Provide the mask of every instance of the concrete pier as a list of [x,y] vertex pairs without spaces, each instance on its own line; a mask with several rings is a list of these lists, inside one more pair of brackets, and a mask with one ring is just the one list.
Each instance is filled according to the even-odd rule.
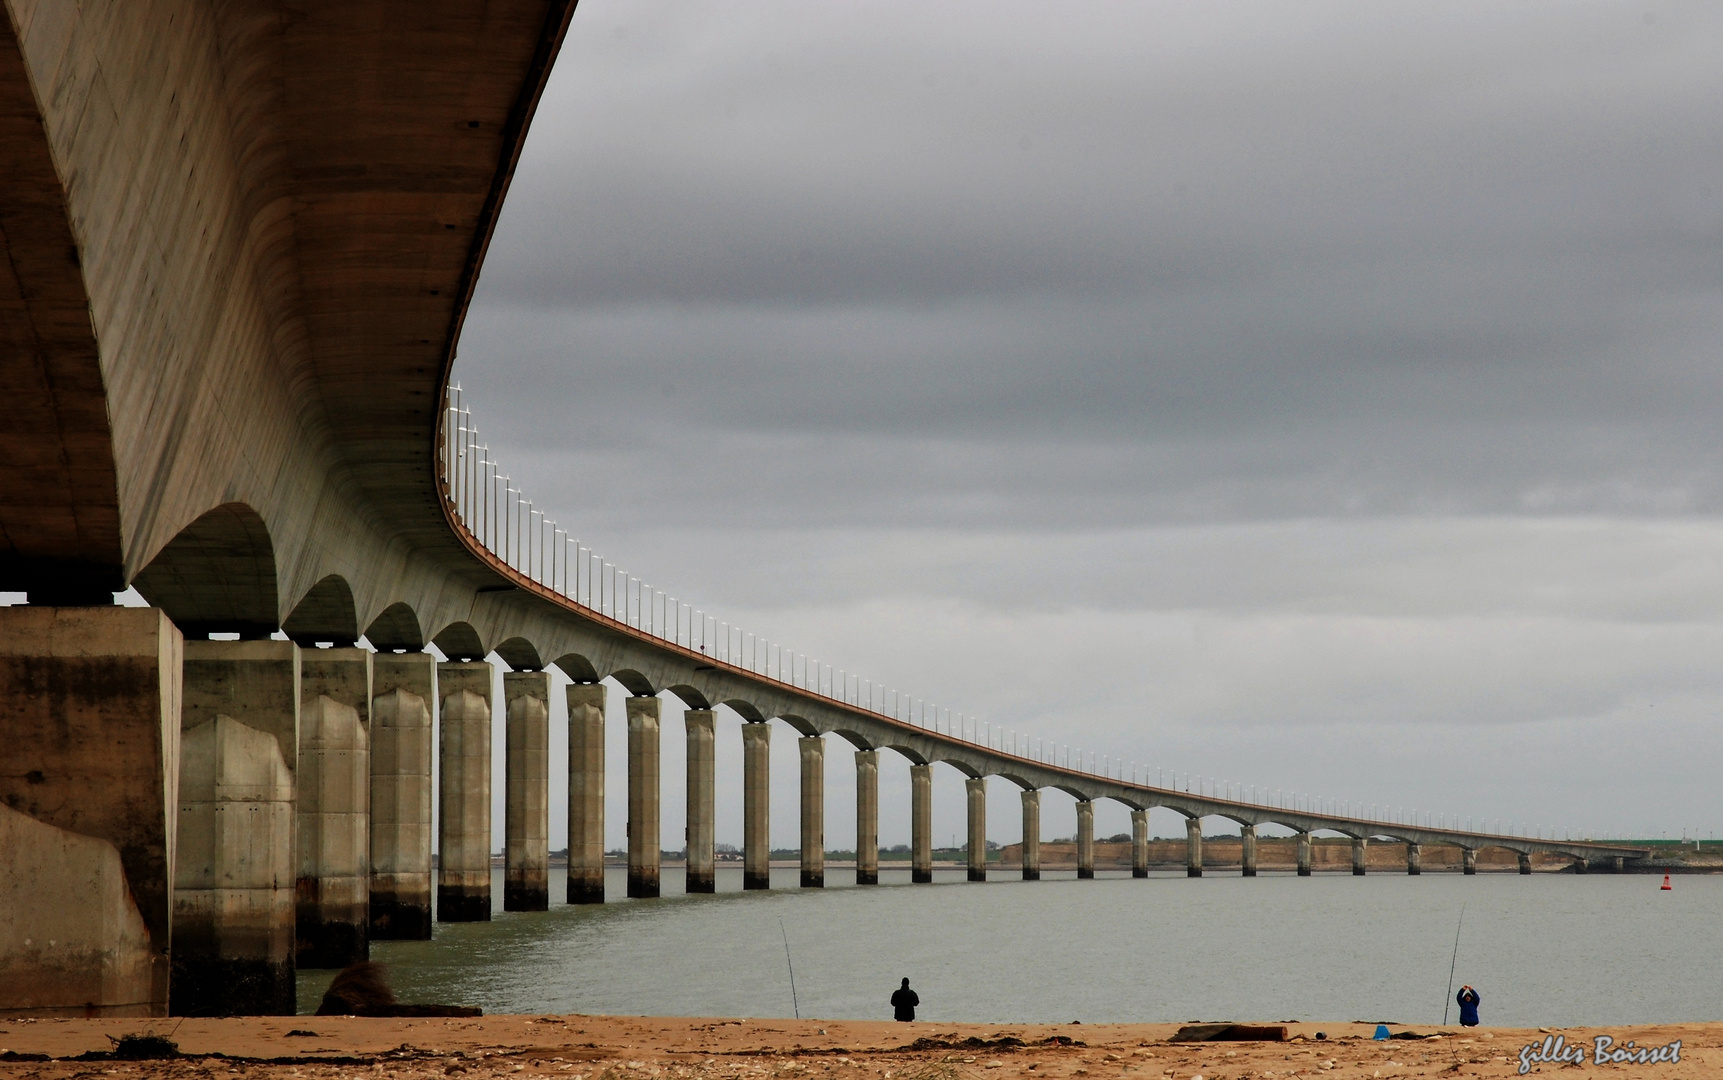
[[1524,853],[1518,853],[1518,873],[1522,875],[1528,875],[1532,873],[1531,859],[1529,855]]
[[912,883],[930,883],[932,878],[931,777],[931,765],[921,764],[910,766],[912,812],[911,863]]
[[1092,879],[1094,875],[1094,843],[1093,802],[1089,800],[1079,800],[1076,804],[1077,821],[1076,844],[1077,878],[1082,879]]
[[1354,837],[1351,842],[1352,872],[1354,876],[1364,876],[1366,872],[1367,846],[1367,838],[1359,837]]
[[660,732],[661,701],[658,697],[631,696],[627,701],[628,759],[628,849],[627,894],[630,898],[657,898],[660,894],[661,825],[660,782],[661,737]]
[[824,739],[818,736],[799,738],[800,767],[800,886],[804,888],[824,888],[825,845],[823,829],[824,807]]
[[873,750],[855,751],[856,777],[856,884],[861,885],[878,884],[878,752]]
[[1407,875],[1421,875],[1421,845],[1416,843],[1407,843],[1406,851]]
[[1298,836],[1297,857],[1297,876],[1311,876],[1312,870],[1312,840],[1310,832],[1299,832]]
[[687,709],[684,714],[686,735],[686,893],[715,893],[715,713],[710,710]]
[[968,880],[972,882],[983,882],[987,881],[986,810],[986,781],[984,777],[966,778],[967,812],[967,860]]
[[0,740],[6,763],[0,774],[0,1007],[1,1016],[166,1016],[168,1007],[174,840],[180,753],[182,637],[162,612],[154,608],[12,606],[0,610]]
[[1021,872],[1023,880],[1040,880],[1040,789],[1025,789],[1020,794],[1022,811]]
[[1148,810],[1133,810],[1131,814],[1132,828],[1132,870],[1134,878],[1146,878],[1148,873]]
[[603,683],[573,684],[566,688],[568,719],[568,827],[569,847],[566,900],[570,904],[604,903],[605,897],[604,869],[605,759],[605,731],[606,687]]
[[1187,818],[1187,877],[1201,877],[1203,872],[1202,855],[1202,827],[1200,818]]
[[290,641],[192,641],[185,643],[173,917],[172,1012],[184,1016],[291,1015],[296,1011],[295,980],[297,851],[295,843],[295,769],[298,759],[300,687],[299,647]]
[[369,731],[372,690],[371,652],[356,647],[300,648],[301,706],[296,825],[298,854],[296,960],[298,968],[340,968],[369,957],[370,830],[369,819],[370,772]]
[[1257,834],[1255,825],[1243,825],[1241,829],[1241,848],[1242,876],[1247,877],[1257,876],[1258,865],[1257,848]]
[[432,937],[433,911],[432,809],[434,744],[435,657],[422,653],[379,653],[372,658],[370,846],[370,939],[428,940]]
[[744,753],[743,798],[743,874],[745,890],[770,889],[770,848],[769,815],[770,775],[769,768],[770,726],[765,723],[745,723],[742,728]]
[[491,917],[490,861],[491,833],[492,666],[484,661],[439,662],[437,670],[440,705],[440,767],[437,893],[437,919],[441,922],[489,921]]
[[510,911],[548,911],[549,847],[549,673],[542,671],[513,671],[504,674],[506,740],[505,747],[505,838],[504,909]]
[[1466,848],[1462,852],[1462,873],[1465,875],[1476,875],[1476,862],[1477,854],[1476,849]]

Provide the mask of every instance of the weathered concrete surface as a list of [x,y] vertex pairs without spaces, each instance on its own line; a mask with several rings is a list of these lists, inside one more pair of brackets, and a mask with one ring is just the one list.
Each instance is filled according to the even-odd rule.
[[743,856],[744,890],[770,889],[770,847],[769,814],[770,788],[769,754],[771,729],[766,723],[745,723],[742,728],[744,755],[743,800]]
[[[138,583],[184,627],[273,629],[322,578],[347,574],[362,609],[402,586],[429,600],[449,569],[479,577],[440,521],[431,455],[442,383],[479,264],[527,124],[574,4],[531,0],[430,5],[398,27],[389,8],[366,2],[305,7],[158,0],[104,6],[11,0],[0,23],[0,159],[8,162],[0,187],[0,362],[19,408],[4,438],[19,469],[0,524],[0,588],[107,590],[137,579],[189,523],[225,504],[245,505],[264,522],[279,555],[258,571],[270,595],[249,595],[160,563]],[[248,562],[242,553],[209,551],[209,558]],[[448,598],[471,600],[473,581]]]
[[686,852],[685,890],[689,893],[715,893],[715,715],[713,711],[689,709],[684,712],[686,739]]
[[[17,873],[0,874],[1,888],[29,890],[21,903],[0,903],[0,1015],[166,1015],[169,1003],[171,909],[181,704],[182,638],[158,609],[0,607],[0,738],[0,803],[57,833],[11,821],[9,835],[18,838]],[[125,881],[115,883],[113,857],[115,852]],[[114,898],[123,889],[131,909]]]
[[1421,845],[1413,843],[1406,845],[1406,866],[1408,875],[1421,875]]
[[150,933],[131,896],[120,852],[106,840],[58,828],[0,804],[0,851],[5,853],[6,864],[0,885],[0,1017],[161,1016],[166,1003],[156,999],[158,962]]
[[465,309],[530,117],[573,10],[565,0],[456,1],[417,12],[411,31],[380,36],[390,14],[367,0],[303,11],[167,0],[95,8],[12,0],[0,36],[0,89],[12,119],[0,132],[8,168],[1,177],[0,364],[26,406],[4,437],[29,474],[16,499],[30,528],[0,530],[0,584],[88,593],[132,582],[190,632],[233,630],[256,637],[283,626],[301,640],[353,641],[361,631],[378,647],[419,649],[430,639],[455,659],[479,659],[494,647],[532,667],[554,662],[579,683],[615,676],[637,696],[672,690],[695,709],[730,702],[752,723],[780,717],[803,736],[837,732],[863,750],[893,748],[914,765],[948,760],[970,775],[1005,775],[1021,785],[1252,822],[1593,858],[1642,858],[1638,849],[1427,830],[1220,800],[1099,777],[982,748],[796,688],[572,607],[478,551],[452,524],[437,474],[441,401]]
[[550,675],[542,671],[504,673],[504,693],[506,712],[506,761],[504,909],[512,911],[541,911],[549,909],[549,713]]
[[1468,848],[1463,850],[1462,861],[1462,873],[1466,875],[1476,875],[1477,853],[1475,849]]
[[800,762],[800,866],[799,883],[802,888],[823,888],[825,863],[824,816],[824,739],[816,736],[798,739]]
[[568,826],[569,848],[566,901],[571,904],[602,903],[605,898],[603,868],[604,838],[606,686],[596,683],[574,684],[566,688],[568,720]]
[[631,898],[657,898],[660,892],[661,838],[661,741],[660,716],[662,702],[658,697],[635,697],[627,698],[628,752],[628,850],[627,895]]
[[911,849],[911,883],[930,883],[932,879],[932,820],[931,765],[915,764],[910,767],[911,789],[911,822],[912,826]]
[[1241,864],[1242,876],[1249,877],[1257,876],[1258,864],[1258,839],[1255,825],[1246,825],[1241,827]]
[[371,763],[370,840],[371,858],[369,935],[371,939],[428,940],[432,934],[433,914],[432,807],[436,693],[434,656],[423,652],[379,653],[373,659],[373,697],[370,735]]
[[1022,839],[1020,845],[1020,856],[1022,880],[1039,880],[1041,867],[1040,791],[1036,789],[1026,789],[1021,792],[1022,826]]
[[301,713],[296,822],[298,851],[296,961],[300,968],[341,968],[369,956],[370,827],[369,818],[370,773],[369,726],[372,696],[371,651],[358,648],[301,648]]
[[1312,876],[1312,836],[1307,830],[1297,833],[1296,873],[1300,876]]
[[1357,876],[1362,876],[1366,873],[1367,863],[1366,851],[1367,847],[1367,838],[1355,836],[1352,840],[1352,873]]
[[490,861],[491,823],[491,716],[492,666],[484,661],[453,661],[438,663],[438,693],[440,697],[440,771],[438,833],[437,919],[441,922],[489,921],[491,916]]
[[987,880],[986,802],[986,778],[966,778],[967,814],[967,877],[969,881],[982,882]]
[[182,731],[173,941],[172,1013],[184,1016],[291,1015],[295,1012],[295,779],[275,736],[219,714]]
[[1140,878],[1147,876],[1149,863],[1148,812],[1144,810],[1133,810],[1131,814],[1132,828],[1132,866],[1133,876]]
[[878,751],[858,749],[855,753],[856,777],[856,884],[861,885],[878,884]]
[[1200,818],[1186,818],[1187,834],[1187,877],[1201,877],[1203,870],[1203,839]]
[[1079,800],[1076,804],[1076,855],[1077,875],[1079,879],[1093,879],[1095,870],[1095,851],[1093,805],[1092,800]]
[[301,676],[299,647],[291,641],[191,641],[184,645],[181,761],[171,1003],[174,1014],[204,1016],[293,1013],[294,1009],[297,862],[295,776],[298,761]]

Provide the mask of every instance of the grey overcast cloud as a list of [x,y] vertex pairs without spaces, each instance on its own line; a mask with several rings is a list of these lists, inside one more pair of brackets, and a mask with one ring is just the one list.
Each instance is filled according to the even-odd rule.
[[[1135,762],[1152,777],[1217,777],[1236,784],[1581,835],[1714,835],[1723,739],[1723,5],[1645,3],[695,3],[583,0],[535,120],[462,339],[456,373],[494,452],[525,492],[590,546],[656,586],[804,653],[1016,731]],[[828,738],[828,847],[854,843],[850,755]],[[730,715],[719,758],[720,842],[740,842],[740,723]],[[774,843],[796,846],[794,747],[776,732]],[[665,845],[681,847],[681,723],[665,713]],[[907,767],[882,761],[881,843],[908,841]],[[937,842],[962,832],[962,784],[948,768],[935,777]],[[1015,788],[994,779],[990,836],[1018,839]],[[1066,795],[1048,796],[1046,836],[1075,831]],[[1129,829],[1125,807],[1099,810],[1100,835]],[[1169,811],[1155,811],[1151,833],[1183,835]],[[612,790],[611,844],[621,845],[621,790]]]

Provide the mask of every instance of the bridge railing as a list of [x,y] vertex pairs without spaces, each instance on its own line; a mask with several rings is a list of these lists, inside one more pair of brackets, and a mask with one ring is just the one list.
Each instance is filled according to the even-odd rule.
[[936,704],[792,650],[655,587],[607,559],[538,508],[501,468],[476,425],[460,384],[449,385],[442,458],[444,490],[458,522],[474,541],[518,574],[595,615],[771,681],[1001,753],[1099,775],[1104,761],[1112,769],[1119,759],[1090,753],[1086,764],[1082,751],[990,724],[969,713]]
[[[930,702],[790,649],[657,588],[597,553],[530,501],[493,458],[458,384],[451,383],[447,392],[440,463],[445,496],[458,523],[472,541],[523,578],[594,615],[764,679],[914,727],[1038,765],[1222,801],[1367,822],[1428,828],[1433,821],[1459,823],[1462,815],[1371,806],[1340,799],[1241,784],[1185,773],[1155,770],[1152,785],[1148,769],[1117,755],[1070,746],[982,721],[978,716]],[[1509,821],[1507,834],[1534,838],[1534,829]]]

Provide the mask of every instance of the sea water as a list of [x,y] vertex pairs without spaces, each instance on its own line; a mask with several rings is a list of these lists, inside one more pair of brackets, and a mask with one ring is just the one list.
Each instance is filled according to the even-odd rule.
[[[488,1013],[556,1013],[890,1019],[889,996],[905,976],[920,996],[923,1020],[988,1022],[1154,1022],[1212,1020],[1362,1020],[1424,1026],[1442,1021],[1457,927],[1459,944],[1453,984],[1477,987],[1485,1024],[1539,1026],[1723,1019],[1723,878],[1683,876],[1665,893],[1656,875],[1320,875],[1156,874],[1145,880],[1104,872],[1085,882],[1057,872],[1027,883],[1004,871],[987,884],[965,882],[963,870],[937,870],[932,885],[909,885],[907,871],[883,870],[878,887],[854,887],[850,869],[828,869],[826,889],[799,889],[796,869],[774,869],[772,891],[741,892],[740,869],[720,867],[717,895],[684,896],[680,869],[666,868],[661,900],[625,900],[623,870],[607,872],[608,904],[565,906],[563,873],[553,869],[549,912],[503,913],[501,871],[492,884],[497,909],[490,923],[438,924],[433,941],[373,943],[372,958],[386,964],[400,1000],[479,1005]],[[300,1009],[312,1011],[334,972],[301,973]]]

